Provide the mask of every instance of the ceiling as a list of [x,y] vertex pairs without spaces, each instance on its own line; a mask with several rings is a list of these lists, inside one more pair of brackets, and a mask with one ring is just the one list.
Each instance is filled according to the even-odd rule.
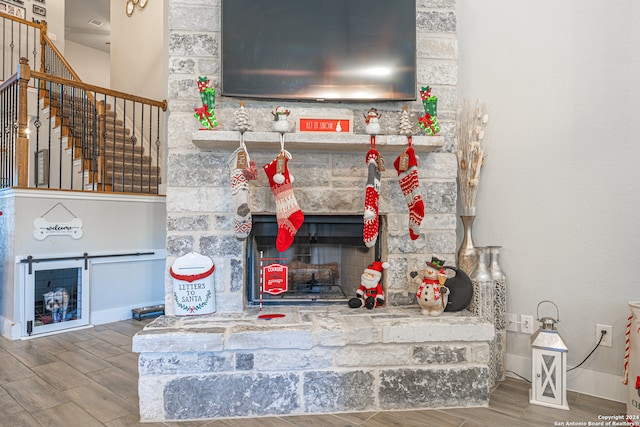
[[[73,42],[108,53],[110,52],[110,45],[108,44],[110,40],[110,0],[66,0],[65,5],[65,39]],[[90,21],[103,23],[99,26],[94,25]],[[124,12],[124,1],[123,3],[123,14]]]

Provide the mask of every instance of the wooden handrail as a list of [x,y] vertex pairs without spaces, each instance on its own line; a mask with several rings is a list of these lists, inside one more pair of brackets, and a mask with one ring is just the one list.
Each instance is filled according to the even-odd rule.
[[[30,179],[30,162],[32,156],[28,132],[29,118],[26,103],[29,83],[43,90],[53,90],[50,85],[59,85],[62,93],[64,87],[82,91],[88,106],[95,106],[100,112],[87,120],[90,126],[98,125],[99,129],[66,129],[72,137],[65,142],[71,149],[70,159],[80,159],[79,169],[82,173],[80,178],[82,188],[90,184],[94,190],[96,185],[102,185],[103,191],[111,191],[116,182],[125,190],[125,179],[131,191],[158,192],[160,180],[159,169],[160,152],[156,150],[156,164],[152,166],[152,154],[141,156],[145,143],[151,151],[152,145],[151,109],[148,118],[148,129],[142,127],[145,123],[145,105],[164,112],[169,108],[166,100],[159,101],[82,82],[80,78],[47,35],[47,23],[43,21],[39,23],[31,22],[0,12],[0,20],[6,20],[12,29],[16,23],[28,35],[25,41],[27,49],[22,49],[22,38],[19,43],[20,47],[17,51],[11,50],[11,67],[18,58],[17,72],[7,78],[3,67],[4,82],[0,82],[0,88],[5,95],[6,89],[17,91],[18,107],[11,119],[11,126],[17,126],[14,133],[10,133],[11,159],[1,152],[3,159],[10,159],[9,170],[1,172],[8,176],[0,178],[14,188],[28,188]],[[129,132],[125,127],[128,119],[133,130],[128,140],[130,151],[139,162],[125,167],[126,161],[124,148],[118,148],[122,153],[122,171],[116,173],[116,166],[107,164],[104,148],[111,143],[115,147]],[[122,107],[125,116],[120,127],[116,130],[116,111],[111,113],[104,103],[109,98],[114,98],[109,101],[116,109]],[[76,177],[72,174],[76,169],[75,161],[68,176],[69,184],[64,187],[74,188]],[[156,127],[156,149],[160,146],[160,114],[158,113]],[[134,104],[133,114],[126,115],[128,102]],[[27,57],[32,45],[33,49],[32,68]],[[81,141],[82,149],[77,156],[73,150]],[[141,115],[136,119],[137,103],[142,105]],[[134,150],[137,141],[142,141],[142,151]],[[59,174],[57,185],[62,189],[62,174]],[[113,123],[106,123],[106,117],[113,117]],[[60,149],[64,149],[61,128]],[[123,172],[129,169],[130,178]],[[34,33],[40,30],[40,38]],[[48,178],[43,186],[49,186]],[[58,117],[61,124],[65,119]],[[39,188],[40,182],[34,185]],[[40,91],[39,96],[45,95]]]
[[45,46],[48,45],[54,53],[57,58],[75,80],[80,81],[82,80],[63,56],[62,54],[49,38],[46,34],[46,24],[45,22],[44,31],[41,30],[41,43],[42,47],[41,66],[40,71],[44,73],[44,66],[46,58],[45,51]]
[[[137,102],[145,103],[160,108],[166,112],[167,104],[166,100],[160,101],[153,100],[101,87],[83,83],[80,78],[47,35],[47,24],[45,20],[40,23],[32,22],[0,12],[0,17],[6,18],[15,22],[40,29],[40,33],[42,53],[41,58],[40,71],[36,71],[31,67],[30,72],[31,78],[39,79],[59,84],[67,85],[86,90],[89,92],[96,92]],[[69,73],[75,80],[71,80],[62,78],[44,73],[45,56],[44,51],[45,45],[48,45]],[[25,58],[21,58],[21,65],[23,59],[28,60]]]
[[[11,27],[11,31],[15,32],[17,29],[19,33],[18,38],[18,50],[19,52],[22,46],[22,33],[23,28],[26,35],[27,50],[29,50],[29,41],[30,37],[28,35],[31,28],[34,32],[39,31],[40,33],[40,37],[38,37],[34,34],[32,41],[33,45],[33,55],[34,63],[38,55],[40,58],[40,62],[39,66],[44,72],[44,61],[42,58],[42,54],[44,46],[43,43],[42,34],[46,34],[47,30],[47,23],[43,21],[39,22],[32,22],[1,12],[0,13],[0,19],[5,29],[5,21],[9,21]],[[20,59],[13,56],[13,50],[15,46],[13,43],[13,38],[12,36],[11,53],[8,57],[13,65],[14,58],[19,65]],[[4,60],[3,63],[3,68],[0,72],[5,78],[7,70],[4,67]],[[7,48],[7,44],[0,49],[4,55]],[[40,50],[36,48],[38,40],[40,40]],[[4,40],[3,36],[3,42],[8,43]],[[14,28],[14,24],[16,24],[16,28]]]
[[0,83],[0,92],[4,91],[7,88],[12,85],[17,81],[19,80],[19,76],[18,72],[16,72],[4,81]]
[[42,28],[42,23],[37,23],[29,21],[10,15],[3,12],[0,12],[0,17],[3,18],[9,19],[15,21],[19,23],[37,28]]
[[106,95],[146,104],[161,108],[165,112],[167,108],[167,100],[159,101],[133,95],[123,92],[117,91],[102,87],[77,81],[63,78],[31,70],[31,78],[40,79],[43,81],[49,81],[53,83],[69,86],[85,90],[88,92],[95,92]]
[[40,73],[45,71],[45,61],[46,57],[45,52],[45,47],[49,46],[62,65],[75,80],[82,81],[78,75],[67,61],[59,50],[48,36],[47,33],[47,22],[43,20],[39,23],[32,22],[1,12],[0,13],[0,18],[5,18],[20,24],[29,26],[40,30],[40,37],[41,59],[39,66]]

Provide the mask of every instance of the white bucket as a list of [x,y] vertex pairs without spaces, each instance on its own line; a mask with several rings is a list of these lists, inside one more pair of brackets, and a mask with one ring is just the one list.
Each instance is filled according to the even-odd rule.
[[173,279],[173,299],[174,315],[181,316],[208,314],[215,312],[215,296],[213,275],[215,268],[213,262],[209,257],[193,252],[176,259],[170,269],[170,274]]

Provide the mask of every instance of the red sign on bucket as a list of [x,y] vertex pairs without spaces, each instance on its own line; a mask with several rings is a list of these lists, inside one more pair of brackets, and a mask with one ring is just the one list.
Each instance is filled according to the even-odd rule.
[[277,263],[263,266],[263,292],[273,295],[278,295],[288,291],[288,266]]

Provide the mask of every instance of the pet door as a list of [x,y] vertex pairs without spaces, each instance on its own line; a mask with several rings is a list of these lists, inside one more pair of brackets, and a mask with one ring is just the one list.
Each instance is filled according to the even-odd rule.
[[89,321],[89,313],[88,270],[84,269],[84,260],[72,260],[35,263],[31,264],[31,273],[28,265],[24,266],[25,288],[25,329],[22,336],[29,336],[53,332],[88,325]]

